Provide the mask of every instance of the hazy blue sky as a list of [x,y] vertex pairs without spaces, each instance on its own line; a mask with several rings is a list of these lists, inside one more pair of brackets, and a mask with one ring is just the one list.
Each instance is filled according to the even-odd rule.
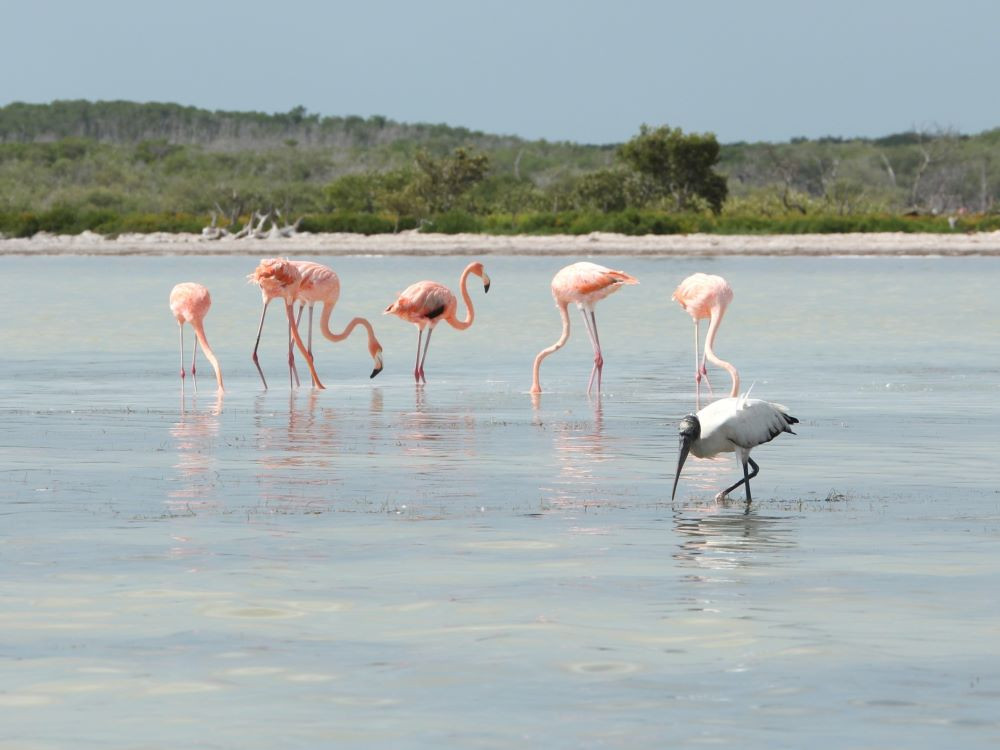
[[785,140],[797,136],[877,136],[910,129],[952,128],[968,134],[1000,126],[1000,3],[995,0],[834,0],[656,1],[534,0],[356,0],[350,2],[167,0],[90,0],[86,2],[28,0],[4,5],[4,38],[0,46],[0,104],[74,98],[172,102],[223,110],[287,111],[298,104],[324,115],[384,115],[403,122],[442,122],[496,133],[592,143],[622,142],[644,123],[715,132],[721,140]]

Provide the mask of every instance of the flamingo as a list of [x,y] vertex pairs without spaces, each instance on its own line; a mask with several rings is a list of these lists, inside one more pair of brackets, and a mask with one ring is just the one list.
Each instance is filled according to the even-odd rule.
[[576,303],[583,316],[594,351],[594,363],[586,392],[590,394],[596,377],[598,395],[600,394],[603,363],[594,310],[596,303],[618,290],[624,284],[639,284],[638,280],[623,271],[613,270],[591,262],[578,262],[562,268],[554,277],[551,284],[552,293],[561,316],[563,327],[561,336],[555,344],[539,352],[534,361],[531,394],[541,394],[539,375],[541,362],[548,356],[566,344],[570,333],[568,306],[571,302]]
[[[290,334],[306,360],[311,373],[313,385],[320,389],[324,388],[315,370],[312,359],[300,337],[293,312],[293,306],[301,284],[301,274],[297,267],[286,258],[263,259],[255,270],[247,276],[249,281],[260,286],[262,295],[263,307],[252,359],[257,368],[266,390],[267,383],[259,363],[257,353],[267,307],[270,301],[280,296],[285,302]],[[289,360],[290,369],[293,363]]]
[[[373,378],[383,370],[382,348],[376,337],[372,326],[367,319],[355,316],[341,333],[335,334],[330,330],[329,321],[332,311],[338,300],[340,292],[340,284],[338,276],[331,268],[318,263],[307,261],[291,261],[301,274],[301,284],[296,298],[301,305],[297,322],[301,319],[302,311],[307,305],[309,310],[308,351],[312,357],[312,336],[313,310],[316,302],[323,302],[320,323],[320,330],[325,337],[334,343],[346,340],[359,324],[366,329],[368,337],[368,350],[374,361],[374,367],[369,378]],[[291,362],[293,357],[290,345],[289,356]]]
[[[740,396],[719,399],[693,414],[685,416],[679,424],[680,450],[671,499],[675,496],[680,473],[689,452],[699,458],[711,458],[721,453],[736,452],[743,468],[744,478],[718,493],[716,500],[721,501],[733,490],[745,483],[747,509],[752,500],[749,480],[757,476],[760,467],[750,456],[750,451],[755,447],[772,440],[784,432],[795,434],[789,426],[800,421],[789,414],[786,406],[757,399],[748,399],[749,392]],[[752,470],[748,474],[748,463]]]
[[185,379],[183,329],[184,323],[190,323],[196,336],[192,357],[191,372],[193,378],[196,373],[195,359],[199,342],[206,357],[214,368],[219,391],[223,390],[223,381],[220,367],[217,359],[208,343],[204,330],[203,321],[211,306],[211,295],[204,285],[192,281],[174,285],[169,297],[169,307],[179,325],[180,339],[181,379]]
[[[491,282],[481,262],[472,262],[462,272],[459,283],[460,290],[467,309],[467,316],[464,321],[456,318],[457,304],[456,297],[448,288],[434,281],[421,281],[409,286],[398,296],[397,300],[385,309],[384,314],[392,314],[417,326],[418,332],[417,353],[414,375],[416,383],[425,382],[424,365],[431,336],[435,327],[441,320],[445,320],[453,327],[459,330],[465,330],[472,325],[474,318],[474,308],[466,286],[468,275],[474,274],[482,278],[484,286],[484,293],[488,293]],[[421,356],[421,343],[425,326],[428,330],[427,338],[423,345],[423,352]]]
[[[700,409],[700,383],[703,375],[711,393],[711,386],[707,378],[706,359],[727,370],[732,378],[732,388],[729,397],[736,397],[739,393],[740,380],[738,372],[733,365],[718,358],[712,349],[718,328],[728,306],[733,298],[733,290],[722,276],[696,273],[684,279],[673,292],[672,299],[676,300],[691,316],[695,325],[695,361],[696,409]],[[705,341],[703,356],[699,362],[699,321],[706,318],[711,319]]]

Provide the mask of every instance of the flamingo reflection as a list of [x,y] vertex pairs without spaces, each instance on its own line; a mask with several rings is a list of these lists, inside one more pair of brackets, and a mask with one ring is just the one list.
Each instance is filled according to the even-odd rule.
[[256,450],[258,465],[256,479],[260,487],[260,499],[267,511],[274,512],[305,512],[327,508],[343,481],[336,458],[345,452],[337,411],[325,402],[320,406],[319,391],[311,390],[305,393],[290,391],[287,411],[274,409],[266,392],[258,393],[255,404]]
[[170,429],[171,436],[175,439],[176,461],[174,465],[177,483],[167,494],[167,507],[171,513],[184,513],[216,505],[215,497],[218,484],[218,452],[216,444],[219,433],[224,394],[220,388],[216,393],[211,406],[206,409],[198,409],[198,396],[194,395],[188,408],[185,395],[182,391],[178,420]]
[[542,488],[552,493],[548,501],[560,507],[602,502],[599,488],[602,483],[600,475],[602,465],[613,458],[607,452],[605,443],[603,405],[598,398],[591,402],[593,413],[592,419],[567,420],[549,423],[553,434],[554,454],[558,463],[558,470],[553,486]]

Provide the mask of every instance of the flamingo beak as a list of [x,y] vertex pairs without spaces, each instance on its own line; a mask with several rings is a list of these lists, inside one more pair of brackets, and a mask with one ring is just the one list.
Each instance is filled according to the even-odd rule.
[[374,358],[374,368],[370,376],[370,379],[375,377],[382,371],[383,367],[383,362],[382,353],[378,352]]
[[488,293],[491,283],[491,281],[484,271],[483,275],[484,289],[484,293]]
[[671,499],[673,502],[675,495],[678,482],[681,471],[690,450],[691,444],[691,437],[681,435],[679,448],[680,452],[672,491]]

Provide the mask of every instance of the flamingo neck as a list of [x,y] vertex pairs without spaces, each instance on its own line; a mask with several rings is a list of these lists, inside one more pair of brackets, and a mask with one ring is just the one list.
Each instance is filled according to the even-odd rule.
[[548,356],[559,349],[563,347],[568,340],[570,333],[570,322],[568,313],[567,304],[559,303],[558,306],[562,321],[562,330],[561,335],[557,342],[538,353],[535,359],[533,367],[533,381],[531,391],[532,394],[536,394],[541,393],[540,380],[540,370],[541,362]]
[[373,327],[367,319],[359,317],[352,319],[341,333],[333,333],[329,326],[329,320],[334,306],[324,302],[320,320],[320,328],[324,337],[333,342],[341,342],[348,338],[356,327],[360,325],[366,329],[368,338],[369,346],[378,346]]
[[467,308],[467,316],[465,320],[458,320],[454,312],[447,320],[451,326],[459,330],[464,330],[470,327],[474,320],[474,309],[472,301],[467,289],[467,279],[471,272],[472,265],[471,264],[465,268],[461,276],[459,284],[461,294]]
[[208,343],[201,320],[193,319],[191,324],[203,352],[213,368],[217,379],[218,390],[224,390],[221,369],[217,359]]
[[706,337],[704,349],[705,357],[714,364],[724,369],[730,374],[732,381],[731,397],[739,396],[740,378],[737,369],[730,363],[721,359],[714,353],[713,346],[715,337],[720,323],[724,314],[724,309],[713,308],[711,315],[709,327]]

